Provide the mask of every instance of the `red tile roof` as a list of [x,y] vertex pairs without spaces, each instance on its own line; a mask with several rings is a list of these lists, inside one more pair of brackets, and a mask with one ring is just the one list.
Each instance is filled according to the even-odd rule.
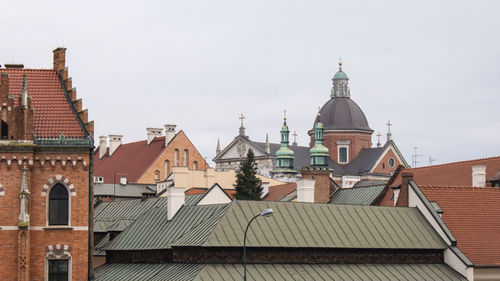
[[264,198],[265,201],[278,201],[284,197],[288,195],[297,189],[297,187],[296,183],[287,183],[285,184],[277,185],[269,187],[269,192]]
[[419,185],[445,185],[468,186],[472,185],[472,166],[477,165],[486,165],[486,179],[489,180],[496,172],[500,171],[500,156],[496,157],[478,159],[444,164],[408,169],[404,171],[413,173],[415,182]]
[[442,186],[426,186],[418,185],[429,200],[438,202],[443,212],[442,218],[457,240],[458,246],[476,266],[496,265],[500,267],[500,188],[490,188]]
[[23,76],[25,73],[27,77],[28,93],[31,97],[33,110],[34,134],[38,137],[58,137],[62,133],[67,137],[85,137],[85,134],[77,118],[73,112],[65,96],[58,77],[55,70],[47,69],[19,69],[10,68],[6,69],[0,69],[0,72],[7,72],[9,75],[9,94],[14,95],[14,102],[17,107],[18,101],[18,97],[21,93]]
[[126,177],[128,182],[136,183],[153,162],[159,155],[165,146],[165,137],[156,137],[148,146],[146,140],[134,142],[133,143],[121,144],[115,151],[111,157],[108,157],[109,153],[109,149],[102,159],[99,159],[99,148],[94,153],[94,175],[104,177],[104,183],[113,183],[116,171],[116,182],[119,182],[120,177]]

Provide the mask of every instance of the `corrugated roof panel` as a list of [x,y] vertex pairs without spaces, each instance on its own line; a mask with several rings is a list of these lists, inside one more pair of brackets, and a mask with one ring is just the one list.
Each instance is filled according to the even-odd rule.
[[[226,246],[241,247],[243,243],[243,234],[248,221],[256,214],[267,208],[273,208],[274,215],[266,218],[258,218],[252,223],[247,236],[247,245],[257,247],[323,247],[346,248],[401,248],[424,249],[444,249],[445,245],[416,208],[403,208],[368,206],[358,206],[327,204],[243,201],[236,201],[231,203],[227,211],[202,245],[207,246]],[[187,243],[184,245],[200,245]]]
[[340,189],[335,192],[332,198],[332,200],[328,203],[333,204],[356,205],[370,205],[375,199],[382,191],[385,185],[378,185],[376,186],[361,187],[357,187],[346,189]]

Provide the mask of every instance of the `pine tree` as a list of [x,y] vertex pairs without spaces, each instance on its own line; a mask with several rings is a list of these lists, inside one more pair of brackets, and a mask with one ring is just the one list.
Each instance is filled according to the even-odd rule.
[[238,200],[262,200],[261,196],[262,192],[262,181],[256,177],[257,169],[257,165],[255,162],[255,158],[252,149],[249,149],[245,160],[241,162],[236,178],[237,178],[236,183],[234,186],[236,190],[235,198]]

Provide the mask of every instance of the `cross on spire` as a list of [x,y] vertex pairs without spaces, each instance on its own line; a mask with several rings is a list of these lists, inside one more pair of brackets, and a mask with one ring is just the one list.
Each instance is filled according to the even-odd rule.
[[286,110],[284,110],[284,122],[286,125],[286,121],[287,117],[286,114]]
[[296,138],[298,135],[295,130],[293,134],[292,134],[294,138],[293,145],[297,145]]
[[379,131],[376,136],[377,136],[378,140],[377,143],[377,147],[380,147],[381,145],[380,139],[382,135],[380,132],[381,131]]
[[246,118],[242,113],[239,118],[241,121],[241,126],[243,129],[244,125],[243,127],[243,120]]
[[391,120],[389,120],[386,125],[388,126],[388,133],[392,133],[390,131],[390,128],[392,125],[390,121]]

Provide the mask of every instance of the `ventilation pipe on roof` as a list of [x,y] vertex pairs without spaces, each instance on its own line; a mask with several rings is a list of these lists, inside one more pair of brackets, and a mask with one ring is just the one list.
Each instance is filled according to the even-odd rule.
[[149,145],[157,136],[161,136],[163,129],[161,128],[147,128],[147,144]]
[[296,182],[297,186],[297,202],[307,202],[314,203],[314,192],[315,180],[313,179],[302,179]]
[[123,135],[109,135],[109,144],[110,142],[109,151],[109,156],[113,156],[112,155],[121,144],[122,143],[122,139]]
[[178,211],[185,203],[185,193],[184,195],[185,188],[183,187],[169,186],[171,187],[167,187],[167,220],[172,220],[175,215]]
[[474,165],[476,166],[472,166],[472,186],[475,187],[485,187],[486,185],[486,166],[482,165]]
[[99,136],[99,159],[102,159],[106,153],[107,147],[107,137],[105,136]]
[[176,129],[175,131],[176,125],[170,124],[166,124],[165,126],[164,124],[165,130],[165,147],[167,146],[169,142],[173,139],[176,133]]

